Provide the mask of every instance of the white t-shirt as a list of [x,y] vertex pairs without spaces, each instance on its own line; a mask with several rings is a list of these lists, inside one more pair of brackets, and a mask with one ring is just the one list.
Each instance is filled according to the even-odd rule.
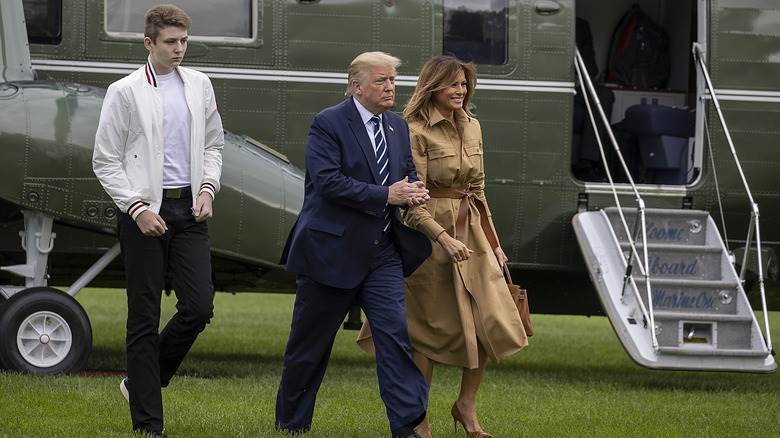
[[164,133],[164,153],[163,188],[167,189],[190,186],[191,182],[190,170],[191,160],[190,148],[191,138],[191,115],[186,102],[183,81],[175,70],[169,74],[157,76],[159,90],[163,99],[164,111],[163,127]]

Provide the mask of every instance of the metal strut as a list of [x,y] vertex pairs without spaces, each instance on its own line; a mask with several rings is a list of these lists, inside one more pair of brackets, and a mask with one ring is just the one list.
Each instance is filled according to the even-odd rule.
[[[56,233],[52,233],[53,218],[41,212],[24,210],[24,230],[19,232],[22,248],[26,254],[26,263],[17,265],[5,266],[0,267],[0,269],[25,278],[25,286],[14,286],[0,285],[0,294],[8,298],[19,292],[32,287],[47,287],[49,277],[47,273],[48,255],[53,250]],[[67,291],[69,295],[74,296],[93,279],[120,254],[120,244],[117,242],[78,278]]]
[[[24,230],[19,232],[22,248],[26,254],[26,263],[17,265],[0,267],[0,269],[25,278],[25,288],[47,286],[48,278],[47,269],[48,255],[53,249],[56,233],[52,233],[53,218],[41,212],[23,210],[24,222]],[[5,296],[13,295],[13,289],[25,289],[23,288],[7,288],[3,288]]]
[[758,280],[764,320],[766,350],[770,353],[773,349],[766,302],[766,298],[763,269],[762,248],[760,233],[759,208],[754,199],[737,153],[721,107],[704,59],[705,55],[700,43],[695,42],[692,47],[693,57],[703,76],[722,128],[736,167],[749,201],[751,218],[745,245],[745,251],[739,279],[744,282],[748,254],[750,250],[752,239],[755,232],[756,244],[756,252],[758,271]]
[[78,278],[68,289],[66,293],[72,296],[74,296],[84,287],[90,282],[121,253],[120,243],[117,242]]
[[[630,246],[630,252],[626,256],[626,268],[629,273],[635,259],[643,279],[648,304],[645,308],[633,275],[624,277],[623,296],[628,282],[635,296],[637,305],[643,314],[644,327],[650,326],[650,337],[653,348],[657,351],[659,346],[655,329],[654,311],[651,293],[646,223],[646,211],[645,204],[638,190],[619,148],[618,144],[591,80],[584,62],[578,50],[575,49],[575,70],[578,78],[583,87],[583,96],[590,121],[593,127],[600,153],[618,211],[622,225]],[[606,162],[606,158],[601,138],[598,132],[597,125],[589,97],[589,94],[605,128],[609,139],[616,154],[634,194],[637,205],[637,216],[634,223],[633,232],[629,230],[609,167]],[[643,258],[638,254],[636,242],[641,233],[642,251]]]

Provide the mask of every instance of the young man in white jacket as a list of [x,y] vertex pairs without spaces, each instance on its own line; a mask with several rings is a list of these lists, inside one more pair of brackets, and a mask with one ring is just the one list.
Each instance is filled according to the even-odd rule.
[[[212,202],[219,189],[224,139],[222,125],[211,83],[205,74],[180,66],[186,51],[190,19],[184,11],[173,5],[158,5],[145,13],[144,45],[150,51],[147,63],[136,71],[112,84],[106,94],[96,135],[93,163],[94,172],[119,209],[118,230],[127,280],[128,310],[126,343],[128,377],[120,382],[120,389],[129,402],[133,430],[156,436],[164,435],[161,387],[166,387],[188,351],[213,314],[213,292],[207,224],[206,220],[212,216]],[[177,311],[159,335],[160,301],[167,269],[170,273],[177,300]]]

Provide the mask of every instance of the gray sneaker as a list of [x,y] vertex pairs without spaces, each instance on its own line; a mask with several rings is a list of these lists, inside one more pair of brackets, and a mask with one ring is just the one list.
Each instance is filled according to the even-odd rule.
[[129,401],[129,392],[127,386],[127,378],[123,378],[120,383],[119,386],[120,391],[124,398],[125,398],[128,403]]

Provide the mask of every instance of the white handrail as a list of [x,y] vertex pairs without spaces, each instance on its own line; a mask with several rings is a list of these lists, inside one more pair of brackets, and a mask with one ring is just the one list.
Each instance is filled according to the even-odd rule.
[[[655,329],[653,307],[650,284],[646,227],[645,206],[619,148],[606,115],[591,81],[584,62],[581,57],[579,50],[575,49],[575,69],[581,84],[587,87],[587,92],[582,91],[590,121],[593,127],[605,172],[611,187],[622,225],[631,249],[627,262],[626,278],[624,278],[623,293],[629,281],[637,302],[645,318],[649,320],[651,339],[653,347],[656,351],[659,349]],[[595,102],[598,112],[605,127],[610,140],[633,191],[638,208],[638,216],[641,221],[638,225],[635,218],[634,227],[641,226],[642,235],[643,259],[640,258],[635,244],[636,233],[631,234],[621,206],[616,187],[609,168],[601,139],[588,96],[589,92]],[[630,270],[632,257],[639,262],[640,269],[645,281],[645,286],[648,303],[648,308],[646,308],[639,294],[637,286]]]
[[751,216],[740,275],[740,280],[744,281],[744,277],[753,234],[755,230],[759,286],[765,327],[766,349],[772,352],[772,346],[766,300],[763,270],[762,247],[760,235],[759,212],[758,204],[755,202],[737,154],[716,93],[704,61],[704,54],[700,43],[694,42],[692,49],[694,58],[701,71],[715,108],[736,166],[750,203]]

